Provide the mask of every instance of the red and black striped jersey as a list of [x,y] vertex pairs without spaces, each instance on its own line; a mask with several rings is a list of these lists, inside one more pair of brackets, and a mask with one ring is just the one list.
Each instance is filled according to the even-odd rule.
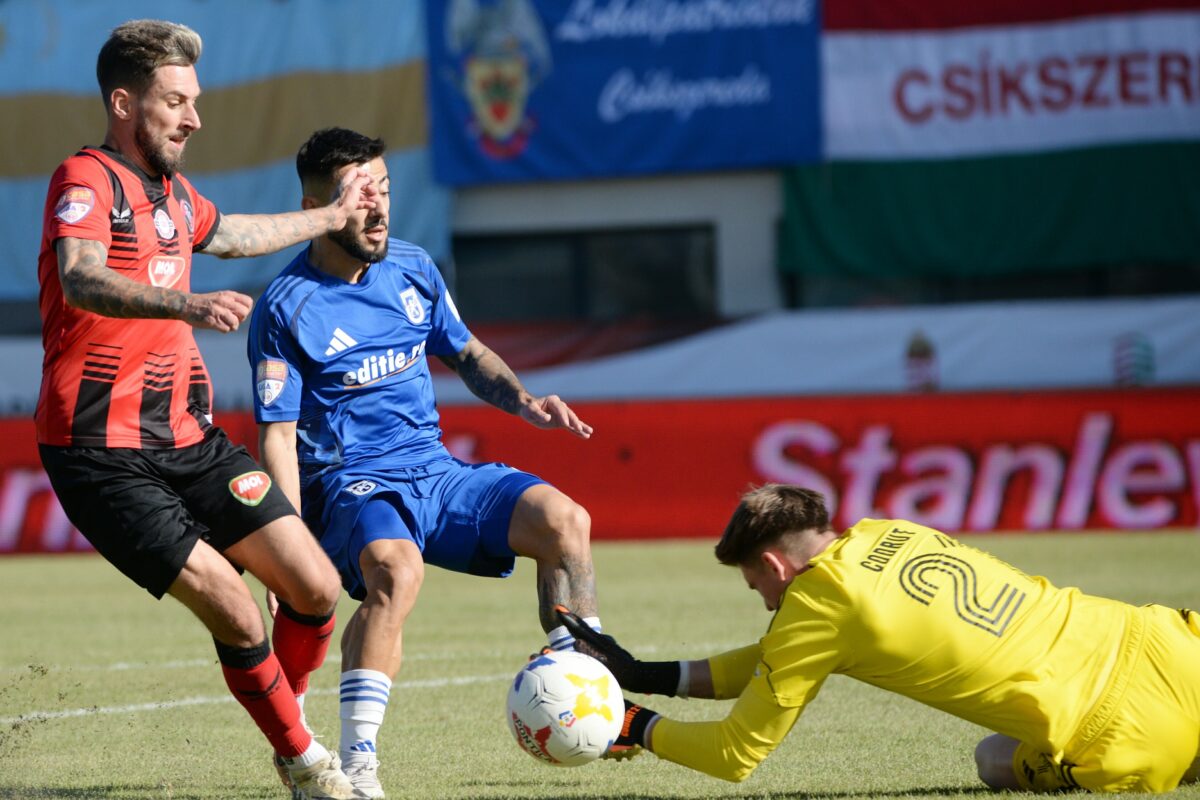
[[69,306],[64,300],[55,243],[62,236],[97,241],[107,247],[107,267],[138,283],[190,291],[191,254],[207,245],[216,231],[220,212],[180,174],[153,178],[113,149],[87,147],[61,164],[51,179],[44,212],[38,268],[44,351],[42,382],[35,416],[38,441],[46,445],[143,448],[177,448],[199,442],[211,425],[211,384],[189,324],[179,320],[111,318]]

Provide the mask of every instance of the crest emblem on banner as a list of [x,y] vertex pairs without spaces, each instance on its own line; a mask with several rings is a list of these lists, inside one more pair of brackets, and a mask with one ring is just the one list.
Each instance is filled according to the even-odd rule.
[[452,81],[471,107],[472,119],[468,125],[484,153],[493,159],[508,160],[525,151],[536,122],[526,111],[530,93],[552,70],[550,47],[542,23],[530,0],[499,0],[489,3],[478,0],[450,0],[446,14],[446,44],[457,65]]

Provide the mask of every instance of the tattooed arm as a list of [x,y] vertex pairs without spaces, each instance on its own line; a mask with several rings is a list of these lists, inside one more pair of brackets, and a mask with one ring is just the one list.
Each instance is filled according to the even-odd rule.
[[457,374],[467,387],[479,398],[509,413],[518,415],[535,426],[544,429],[565,428],[581,438],[590,438],[593,428],[581,421],[572,409],[556,395],[536,397],[529,393],[506,363],[473,335],[465,347],[453,357],[441,357],[442,361]]
[[352,169],[343,177],[332,203],[324,207],[276,214],[238,215],[224,215],[220,218],[216,232],[202,252],[224,258],[236,258],[268,254],[343,229],[354,210],[375,208],[378,190],[365,171]]
[[55,242],[59,268],[59,277],[65,301],[70,306],[108,317],[128,318],[179,319],[193,326],[227,332],[235,330],[248,314],[252,304],[251,297],[232,291],[193,294],[167,288],[156,287],[128,279],[106,267],[107,249],[101,242],[64,236]]

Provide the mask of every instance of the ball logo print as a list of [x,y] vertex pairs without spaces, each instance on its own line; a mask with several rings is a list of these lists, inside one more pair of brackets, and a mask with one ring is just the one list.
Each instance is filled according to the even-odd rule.
[[572,651],[546,653],[529,662],[516,676],[508,694],[507,715],[510,730],[521,748],[540,761],[557,766],[579,766],[597,759],[607,751],[619,734],[624,714],[624,702],[617,680],[602,663],[588,656]]

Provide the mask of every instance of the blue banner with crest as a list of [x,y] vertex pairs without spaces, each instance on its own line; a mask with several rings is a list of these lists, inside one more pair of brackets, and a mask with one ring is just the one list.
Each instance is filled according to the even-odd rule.
[[436,180],[452,185],[699,171],[802,163],[820,159],[819,0],[428,0],[428,85],[433,122],[431,142]]

